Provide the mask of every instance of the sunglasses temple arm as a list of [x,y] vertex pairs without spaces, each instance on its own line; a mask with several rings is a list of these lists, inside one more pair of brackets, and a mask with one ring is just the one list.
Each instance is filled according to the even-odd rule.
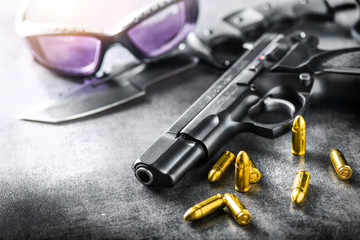
[[189,33],[185,41],[186,45],[192,53],[192,54],[196,56],[200,59],[220,69],[225,69],[229,67],[230,63],[230,62],[226,60],[224,61],[217,59],[212,53],[212,52],[211,48],[202,42],[193,32]]
[[[224,61],[217,59],[212,55],[211,50],[208,46],[203,43],[194,33],[190,33],[187,38],[185,42],[186,46],[188,47],[184,50],[177,52],[180,56],[186,54],[190,57],[191,56],[198,58],[220,69],[225,69],[229,66],[230,62]],[[113,80],[114,78],[143,64],[143,62],[131,62],[118,69],[114,72],[110,74],[100,78],[94,77],[89,80],[93,82],[91,84],[94,88],[110,80]],[[173,56],[172,58],[177,56]]]
[[117,76],[135,68],[142,64],[141,62],[131,62],[117,69],[112,73],[101,78],[99,78],[95,77],[90,80],[94,82],[90,84],[94,87],[96,87],[110,80],[112,80]]
[[170,55],[152,62],[145,63],[143,62],[135,62],[129,63],[120,68],[114,72],[101,78],[95,78],[90,79],[92,87],[96,87],[101,85],[107,82],[115,79],[119,79],[124,74],[138,68],[143,70],[137,71],[136,76],[133,76],[131,82],[136,85],[143,89],[155,82],[157,82],[182,72],[187,70],[198,65],[199,57],[195,56],[192,50],[185,48],[187,49],[175,51]]

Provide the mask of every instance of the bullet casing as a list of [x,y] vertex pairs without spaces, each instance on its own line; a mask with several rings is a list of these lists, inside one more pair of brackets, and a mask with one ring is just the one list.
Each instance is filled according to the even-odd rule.
[[251,158],[249,158],[250,160],[250,183],[255,183],[259,181],[261,177],[261,174],[259,170],[256,166],[254,162],[253,162]]
[[241,225],[245,225],[251,222],[252,216],[251,214],[245,207],[237,197],[233,194],[229,193],[225,193],[223,198],[225,203],[235,220]]
[[217,195],[211,197],[195,205],[186,211],[184,215],[184,219],[188,221],[195,221],[200,219],[224,207],[225,203],[221,194],[217,194]]
[[217,181],[222,177],[226,170],[235,158],[235,156],[232,152],[228,151],[225,151],[221,156],[218,161],[214,164],[211,170],[209,171],[208,178],[210,182],[215,182]]
[[246,152],[244,151],[240,151],[236,158],[235,169],[235,189],[240,192],[245,192],[249,191],[250,187],[250,158]]
[[292,143],[291,148],[292,154],[297,155],[304,155],[306,151],[306,124],[304,118],[300,115],[298,115],[294,120],[292,128]]
[[332,149],[330,155],[331,161],[334,168],[338,176],[341,180],[348,180],[352,175],[352,170],[345,158],[340,150],[336,149]]
[[300,170],[302,171],[298,171],[294,180],[294,181],[291,194],[292,201],[297,204],[303,201],[304,198],[306,194],[308,188],[310,177],[310,173],[304,170]]

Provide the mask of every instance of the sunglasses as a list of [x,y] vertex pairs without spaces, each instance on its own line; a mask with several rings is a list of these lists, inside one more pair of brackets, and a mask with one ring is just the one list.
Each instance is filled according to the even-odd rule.
[[38,22],[32,20],[26,19],[26,14],[28,9],[31,5],[31,1],[27,2],[19,11],[17,19],[17,30],[20,36],[24,37],[30,50],[36,61],[48,68],[61,74],[73,76],[89,76],[94,74],[99,70],[106,51],[114,44],[120,44],[123,46],[138,59],[142,61],[152,61],[168,53],[179,45],[184,40],[195,24],[198,14],[198,0],[164,0],[160,1],[152,1],[152,4],[121,19],[119,21],[113,34],[106,33],[100,29],[67,24],[62,24]]

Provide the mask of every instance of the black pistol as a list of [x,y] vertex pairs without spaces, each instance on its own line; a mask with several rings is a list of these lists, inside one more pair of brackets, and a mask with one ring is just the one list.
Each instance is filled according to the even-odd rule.
[[[304,112],[311,102],[317,102],[325,97],[333,99],[346,97],[350,98],[358,94],[360,79],[360,48],[351,48],[328,51],[318,49],[316,38],[307,36],[303,31],[298,33],[286,36],[279,34],[264,34],[254,45],[253,49],[246,52],[169,128],[132,166],[136,177],[143,185],[151,186],[172,187],[179,181],[182,176],[199,162],[210,158],[228,139],[241,132],[251,132],[269,138],[275,138],[286,132],[291,126],[293,119]],[[278,116],[284,116],[279,119],[272,119],[266,116],[271,112]]]

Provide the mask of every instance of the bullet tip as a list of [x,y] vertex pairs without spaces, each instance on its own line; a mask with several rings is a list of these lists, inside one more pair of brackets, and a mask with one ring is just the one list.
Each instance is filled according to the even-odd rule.
[[240,151],[237,156],[236,158],[236,162],[235,165],[239,167],[244,168],[250,166],[250,158],[248,154],[244,151]]
[[191,208],[187,210],[184,215],[184,219],[187,221],[193,221],[194,219],[193,220],[195,213],[194,215],[195,211],[193,208]]
[[297,188],[296,188],[292,190],[291,197],[293,202],[297,204],[298,204],[303,201],[303,200],[305,196],[304,192]]
[[187,210],[184,215],[184,219],[187,221],[195,221],[201,218],[201,216],[199,216],[197,209],[191,208]]
[[248,157],[248,153],[247,155],[246,151],[240,151],[237,156],[238,158],[243,157]]
[[334,153],[340,152],[338,149],[334,148],[329,152],[331,153],[336,152]]
[[293,130],[295,131],[304,130],[306,129],[306,125],[305,120],[303,117],[304,116],[299,115],[294,119],[293,126]]
[[221,172],[215,170],[211,170],[208,175],[208,180],[211,182],[215,182],[219,180],[222,176]]

